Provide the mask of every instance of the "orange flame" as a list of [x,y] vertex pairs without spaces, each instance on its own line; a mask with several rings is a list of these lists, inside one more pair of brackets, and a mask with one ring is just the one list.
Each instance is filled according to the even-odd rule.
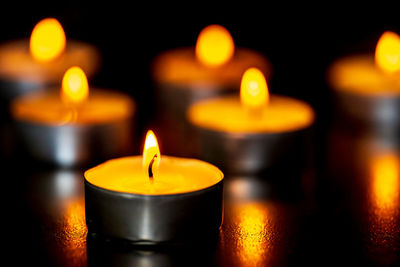
[[393,32],[388,31],[383,33],[378,42],[376,47],[375,54],[375,61],[378,66],[383,70],[389,73],[393,73],[400,70],[400,36]]
[[39,61],[46,62],[50,61],[54,59],[60,55],[65,49],[66,43],[66,37],[63,29],[60,23],[56,19],[52,18],[47,18],[40,21],[34,28],[31,35],[30,42],[30,51],[33,58]]
[[66,71],[62,80],[61,96],[64,102],[69,103],[78,104],[84,102],[88,98],[89,92],[89,88],[87,78],[83,70],[79,67],[74,66],[70,68]]
[[227,29],[219,25],[209,25],[201,31],[199,35],[197,40],[195,52],[197,57],[199,61],[206,65],[214,67],[222,65],[226,62],[233,56],[234,52],[234,42],[232,37]]
[[245,71],[242,77],[240,91],[240,99],[243,106],[248,108],[252,110],[261,110],[268,103],[269,99],[269,94],[267,85],[266,80],[263,74],[259,69],[255,68],[250,68]]
[[[143,169],[146,173],[153,172],[158,169],[160,163],[161,157],[159,148],[157,140],[155,135],[152,130],[149,130],[146,135],[143,153],[142,163]],[[149,178],[153,178],[152,175],[149,174]]]

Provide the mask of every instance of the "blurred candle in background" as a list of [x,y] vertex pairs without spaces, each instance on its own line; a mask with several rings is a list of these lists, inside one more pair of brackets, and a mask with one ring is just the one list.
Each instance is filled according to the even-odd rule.
[[55,87],[44,91],[34,92],[18,97],[12,103],[11,112],[16,122],[17,130],[28,150],[32,155],[39,159],[62,166],[73,166],[87,163],[93,160],[125,155],[131,153],[134,140],[133,129],[133,122],[135,111],[135,103],[129,96],[114,91],[96,88],[89,89],[88,82],[85,74],[81,68],[75,66],[67,70],[62,81],[61,91]]
[[[256,68],[249,68],[243,76],[240,88],[240,98],[234,95],[217,97],[197,102],[188,109],[188,119],[193,127],[197,130],[197,147],[200,158],[215,164],[227,172],[233,174],[255,174],[281,161],[289,155],[295,155],[289,152],[303,142],[303,135],[306,129],[310,128],[314,121],[314,111],[307,103],[290,97],[274,95],[269,95],[267,84],[262,72]],[[297,155],[296,161],[300,163],[299,154],[294,153]]]
[[334,92],[337,111],[348,121],[350,118],[351,125],[366,126],[373,129],[381,131],[387,131],[398,130],[400,125],[400,38],[395,32],[384,32],[380,38],[376,46],[375,53],[368,54],[352,55],[336,60],[328,70],[328,81]]
[[70,67],[76,65],[80,66],[85,72],[89,79],[94,76],[99,67],[100,61],[100,54],[95,46],[79,41],[68,40],[65,35],[62,25],[54,18],[47,18],[40,21],[34,28],[31,35],[30,40],[25,39],[6,42],[0,45],[0,93],[3,99],[8,101],[21,94],[46,88],[50,85],[57,85],[65,72]]
[[160,118],[161,126],[173,130],[161,131],[160,142],[164,150],[171,154],[193,155],[193,147],[187,136],[191,135],[185,116],[187,108],[192,104],[200,100],[237,91],[243,72],[250,67],[256,67],[266,74],[272,73],[269,61],[261,54],[252,50],[235,46],[232,36],[227,29],[219,25],[209,25],[200,32],[195,47],[184,47],[164,52],[155,58],[153,64],[153,78],[157,91],[158,107],[161,111],[162,117]]

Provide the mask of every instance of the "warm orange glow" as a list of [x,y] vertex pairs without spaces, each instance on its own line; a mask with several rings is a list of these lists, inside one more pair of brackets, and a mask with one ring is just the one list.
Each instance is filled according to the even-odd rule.
[[263,74],[259,69],[255,68],[250,68],[245,71],[242,77],[241,85],[240,90],[240,99],[243,106],[252,110],[259,110],[263,108],[268,103],[269,99],[269,95],[266,80]]
[[269,223],[269,214],[268,207],[262,203],[248,203],[239,205],[234,209],[237,221],[237,232],[235,246],[237,253],[239,262],[243,265],[250,266],[260,266],[261,263],[266,261],[269,257],[268,251],[272,245],[270,239],[271,231]]
[[[145,143],[144,146],[142,163],[144,171],[148,174],[149,167],[151,168],[154,173],[158,168],[160,163],[161,156],[157,140],[155,135],[152,130],[149,130],[146,135]],[[152,163],[152,166],[149,165]]]
[[89,92],[89,88],[87,78],[84,72],[81,68],[77,67],[72,67],[66,71],[63,78],[62,83],[61,95],[63,100],[67,103],[78,104],[84,102],[88,98]]
[[373,159],[372,165],[373,187],[374,201],[378,209],[383,210],[392,209],[397,206],[399,195],[399,177],[400,171],[399,162],[400,164],[399,158],[394,153],[388,153]]
[[47,18],[40,21],[34,28],[31,35],[30,42],[30,52],[34,59],[45,62],[50,61],[57,57],[65,50],[66,42],[66,37],[63,29],[60,23],[56,19],[52,18]]
[[370,246],[376,251],[389,251],[399,243],[399,197],[400,159],[395,149],[390,148],[389,150],[379,152],[373,155],[371,160],[371,182],[370,199],[371,203],[369,213],[369,231],[368,246]]
[[234,42],[232,37],[227,29],[219,25],[209,25],[201,31],[198,37],[196,45],[196,55],[199,61],[206,65],[211,66],[219,66],[223,64],[229,60],[233,56],[234,52]]
[[78,266],[87,260],[86,240],[87,234],[87,228],[85,220],[85,208],[84,201],[83,197],[81,198],[73,198],[66,203],[66,208],[64,216],[63,226],[61,229],[61,236],[65,242],[62,242],[63,247],[62,248],[66,251],[65,255],[68,255],[66,262],[68,263],[67,266]]
[[378,42],[376,47],[375,54],[375,61],[378,66],[383,70],[390,73],[396,72],[400,70],[400,36],[393,32],[388,31],[383,33]]

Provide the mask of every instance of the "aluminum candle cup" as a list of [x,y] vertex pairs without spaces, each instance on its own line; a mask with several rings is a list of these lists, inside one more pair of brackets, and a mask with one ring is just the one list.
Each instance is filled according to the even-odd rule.
[[379,70],[375,64],[372,56],[365,55],[361,55],[340,59],[333,63],[328,73],[329,82],[333,90],[335,97],[335,105],[339,113],[346,121],[355,122],[359,125],[369,128],[383,130],[383,131],[400,130],[400,80],[398,75],[391,75]]
[[286,163],[285,167],[295,162],[299,163],[303,160],[306,154],[307,137],[314,120],[314,112],[308,104],[292,98],[280,96],[271,96],[270,103],[265,109],[262,116],[249,116],[242,107],[237,97],[223,97],[196,103],[189,109],[188,116],[189,120],[196,129],[197,145],[199,157],[220,167],[224,172],[237,175],[250,175],[259,173],[274,165]]
[[371,54],[349,56],[335,61],[330,68],[328,72],[328,79],[336,97],[336,107],[344,119],[354,124],[380,131],[400,131],[400,78],[399,74],[400,68],[400,61],[394,60],[400,56],[400,37],[396,34],[392,32],[385,32],[378,41],[375,52],[375,57]]
[[[258,68],[249,68],[244,72],[240,85],[240,98],[235,96],[226,96],[197,102],[189,108],[187,115],[190,122],[197,131],[198,141],[197,145],[200,158],[215,164],[230,174],[239,175],[252,175],[258,173],[288,157],[296,155],[298,161],[303,157],[305,153],[295,153],[299,144],[303,143],[298,140],[307,128],[311,126],[314,120],[314,113],[312,108],[304,102],[286,96],[269,95],[267,83],[263,74]],[[292,163],[284,161],[288,164]]]
[[89,98],[76,109],[67,106],[61,101],[59,93],[55,93],[55,89],[47,92],[33,93],[20,97],[13,101],[11,112],[16,124],[16,129],[23,143],[32,156],[49,163],[66,167],[79,165],[106,158],[127,155],[132,152],[135,105],[132,99],[123,94],[107,90],[94,88],[91,92]]
[[[240,81],[241,76],[248,67],[257,67],[266,74],[271,75],[271,66],[268,60],[261,54],[252,50],[234,46],[233,40],[228,31],[221,26],[212,25],[205,28],[200,34],[195,47],[186,47],[164,52],[154,59],[153,66],[153,78],[155,85],[158,102],[158,106],[162,112],[161,125],[165,128],[174,128],[173,134],[167,135],[169,131],[163,131],[164,135],[159,137],[162,141],[164,150],[180,154],[192,154],[192,147],[190,142],[185,142],[185,137],[190,136],[190,132],[185,115],[189,106],[198,101],[235,92]],[[214,34],[220,37],[207,37]],[[215,43],[218,39],[221,43]]]
[[124,239],[135,243],[150,244],[165,242],[188,242],[217,234],[222,221],[223,199],[223,173],[211,164],[199,160],[162,156],[158,171],[154,175],[154,180],[152,184],[143,168],[141,155],[111,160],[85,172],[85,197],[86,219],[89,232],[115,239]]

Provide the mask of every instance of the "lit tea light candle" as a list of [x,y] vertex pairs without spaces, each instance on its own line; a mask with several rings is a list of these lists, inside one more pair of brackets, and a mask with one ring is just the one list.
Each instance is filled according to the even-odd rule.
[[91,88],[89,94],[89,88],[86,76],[82,69],[78,67],[72,67],[66,71],[62,81],[61,93],[54,89],[30,93],[17,98],[12,102],[11,111],[21,136],[30,152],[40,159],[63,166],[71,166],[89,162],[94,159],[125,155],[131,152],[132,146],[132,131],[135,106],[133,100],[126,95],[108,90],[96,88]]
[[[161,54],[154,60],[153,67],[153,78],[156,85],[160,108],[163,112],[162,123],[167,127],[174,127],[174,133],[170,136],[162,136],[161,138],[166,146],[165,149],[170,150],[169,146],[183,152],[191,149],[190,143],[181,141],[186,136],[190,134],[187,125],[185,114],[190,105],[197,101],[212,97],[237,91],[241,76],[246,69],[250,67],[258,67],[262,72],[267,74],[271,73],[271,66],[268,60],[261,54],[252,50],[240,47],[235,47],[233,39],[228,30],[219,25],[209,25],[200,32],[195,47],[185,47],[167,51]],[[168,134],[167,130],[162,134]]]
[[285,154],[289,154],[288,149],[295,147],[298,142],[297,138],[301,137],[306,129],[312,125],[314,120],[314,111],[307,103],[289,97],[274,95],[269,95],[266,81],[261,71],[255,68],[250,68],[244,73],[241,84],[240,98],[236,96],[227,96],[201,101],[191,106],[188,112],[188,119],[198,131],[199,139],[199,153],[202,158],[217,165],[228,172],[243,174],[251,174],[259,172],[279,161]]
[[390,32],[385,32],[380,38],[377,44],[375,52],[375,56],[371,54],[357,55],[342,58],[333,63],[329,70],[328,74],[329,82],[335,93],[337,102],[339,109],[345,116],[362,123],[366,125],[376,125],[380,128],[398,128],[400,124],[399,116],[400,110],[400,38],[396,33]]
[[115,238],[124,239],[141,243],[154,243],[170,241],[175,242],[199,238],[218,233],[222,220],[222,197],[223,173],[213,165],[196,159],[180,158],[161,155],[158,146],[154,133],[149,130],[145,142],[143,156],[136,156],[126,157],[110,160],[85,172],[85,185],[86,219],[89,232],[95,233]]
[[88,77],[92,77],[97,71],[100,59],[99,53],[95,47],[83,42],[72,40],[67,40],[63,29],[60,23],[54,18],[47,18],[40,21],[34,28],[29,41],[25,39],[21,40],[11,41],[0,45],[0,91],[4,98],[8,100],[12,99],[17,96],[35,90],[42,89],[49,85],[56,85],[61,79],[65,71],[70,67],[76,65],[80,66],[84,70]]

